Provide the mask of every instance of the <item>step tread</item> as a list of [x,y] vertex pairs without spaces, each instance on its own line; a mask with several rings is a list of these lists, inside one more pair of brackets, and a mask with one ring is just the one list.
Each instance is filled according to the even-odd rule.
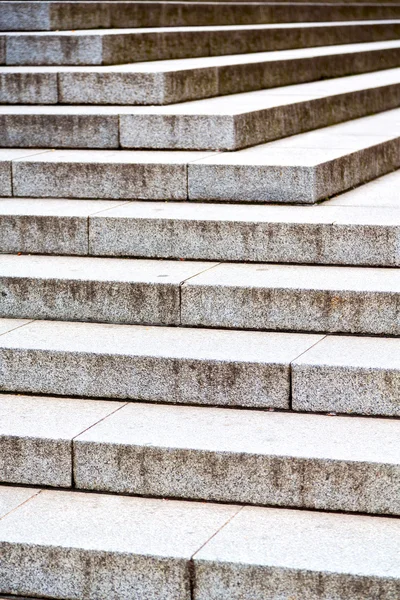
[[[8,550],[8,561],[1,566],[5,592],[67,596],[71,591],[71,577],[75,595],[82,595],[83,590],[96,590],[97,597],[108,597],[110,586],[125,600],[129,597],[129,590],[159,599],[171,598],[186,600],[190,598],[189,561],[193,560],[196,596],[200,598],[232,598],[232,585],[235,581],[235,598],[246,595],[255,588],[260,599],[271,586],[271,576],[266,578],[266,573],[274,575],[273,585],[276,592],[301,594],[318,583],[341,591],[357,586],[358,598],[368,600],[378,597],[388,599],[398,591],[398,544],[400,523],[397,519],[316,513],[283,509],[259,508],[171,501],[44,490],[0,521],[0,537]],[[99,552],[103,562],[99,565]]]

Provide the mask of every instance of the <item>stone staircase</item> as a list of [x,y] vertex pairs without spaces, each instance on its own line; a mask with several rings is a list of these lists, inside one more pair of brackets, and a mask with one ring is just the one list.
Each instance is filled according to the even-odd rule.
[[40,1],[0,1],[0,598],[71,600],[398,600],[400,596],[400,183],[400,82],[400,1],[234,1]]

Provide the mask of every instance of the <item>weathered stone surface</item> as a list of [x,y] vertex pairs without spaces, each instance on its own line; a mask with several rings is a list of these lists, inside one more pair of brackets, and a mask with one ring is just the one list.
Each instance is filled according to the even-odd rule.
[[338,514],[324,514],[311,512],[246,507],[194,556],[195,572],[195,599],[200,600],[241,600],[246,597],[255,600],[264,600],[271,598],[297,598],[350,600],[391,600],[400,594],[399,552],[400,520]]
[[182,323],[188,325],[255,329],[335,332],[383,335],[400,335],[400,319],[397,311],[400,301],[400,271],[389,269],[371,269],[347,267],[272,265],[222,264],[191,279],[182,286]]
[[71,487],[72,483],[72,439],[122,406],[122,403],[84,400],[13,395],[0,395],[0,481],[9,483]]
[[[2,366],[0,381],[0,390],[50,394],[98,397],[215,405],[289,408],[290,380],[289,365],[294,359],[320,340],[322,336],[252,332],[211,331],[194,329],[35,321],[22,329],[0,336],[0,359]],[[6,320],[7,327],[12,328],[12,321]]]
[[88,107],[57,107],[51,106],[29,106],[25,107],[15,106],[0,107],[0,129],[2,133],[2,145],[6,147],[61,148],[119,148],[119,117],[115,110],[108,107],[94,110]]
[[398,193],[400,182],[400,171],[396,171],[390,173],[355,189],[340,195],[328,201],[325,206],[337,206],[342,213],[346,209],[343,207],[363,207],[369,211],[374,208],[400,208],[399,193]]
[[47,154],[46,158],[42,155],[38,155],[38,160],[21,160],[13,168],[13,192],[15,196],[120,199],[133,199],[183,200],[187,199],[187,163],[205,156],[207,154],[192,152],[171,152],[84,150],[58,150]]
[[60,102],[76,104],[140,104],[161,105],[232,93],[244,92],[311,81],[321,78],[344,76],[398,66],[400,55],[400,42],[393,41],[299,49],[241,55],[179,59],[103,67],[78,67],[60,70],[58,75]]
[[292,363],[292,387],[293,409],[304,411],[334,411],[340,413],[356,413],[366,415],[400,416],[400,340],[385,338],[333,337],[329,336]]
[[[331,206],[329,202],[315,207],[295,206],[265,206],[179,203],[133,202],[103,211],[89,217],[90,241],[90,253],[111,256],[134,256],[253,262],[276,262],[384,266],[400,266],[400,210],[393,208],[374,208]],[[397,198],[397,189],[394,184],[392,196]]]
[[400,17],[400,7],[395,5],[383,6],[377,4],[366,7],[354,5],[331,6],[327,5],[300,5],[294,12],[290,6],[280,4],[271,6],[264,3],[241,4],[213,3],[191,4],[151,2],[134,3],[120,2],[54,2],[50,3],[42,2],[13,1],[3,3],[0,28],[6,31],[78,29],[114,27],[150,27],[204,25],[230,25],[263,23],[333,21],[374,19],[395,19]]
[[400,110],[396,109],[385,113],[367,117],[279,140],[233,153],[219,153],[188,166],[188,179],[189,199],[227,201],[314,203],[393,170],[400,165]]
[[[127,112],[120,112],[120,142],[122,147],[129,148],[200,150],[235,150],[341,122],[398,107],[400,100],[400,68],[382,72],[309,83],[268,90],[258,91],[179,104],[168,107],[132,108]],[[26,120],[32,109],[28,108],[24,110]],[[58,139],[55,135],[53,145],[59,145]]]
[[100,32],[88,30],[69,32],[5,33],[6,42],[6,65],[90,65],[113,64],[179,58],[237,54],[319,46],[391,40],[399,37],[400,22],[395,20],[377,21],[371,20],[367,22],[352,21],[325,24],[309,23],[278,25],[250,25],[179,28],[175,27],[139,29],[105,29]]
[[28,67],[23,71],[12,70],[12,68],[0,67],[0,104],[54,104],[58,102],[57,81],[57,73],[51,73],[27,71]]
[[190,600],[190,575],[189,562],[194,553],[232,517],[239,511],[240,507],[97,495],[49,491],[42,491],[38,497],[0,521],[0,540],[6,559],[2,561],[0,568],[1,587],[4,593],[36,595],[57,598],[84,598],[102,600],[113,598],[128,600],[133,596],[161,600]]
[[37,489],[18,488],[5,486],[0,486],[0,519],[15,509],[22,504],[35,496],[40,491]]
[[180,290],[182,282],[214,266],[215,263],[137,260],[81,257],[17,256],[0,254],[0,292],[2,299],[0,310],[0,317],[66,320],[93,321],[116,323],[126,323],[180,325]]
[[400,514],[400,422],[387,419],[335,418],[317,415],[299,415],[254,411],[242,411],[211,408],[137,404],[130,404],[74,439],[74,463],[75,485],[82,489],[165,497],[173,497],[314,508],[329,510],[342,510],[389,514]]
[[0,197],[12,196],[12,174],[11,165],[12,161],[22,157],[27,157],[44,151],[32,151],[21,149],[6,149],[0,148]]
[[120,205],[120,203],[111,201],[88,200],[84,201],[61,199],[27,199],[5,198],[0,200],[0,252],[19,253],[17,252],[32,253],[70,255],[88,255],[88,216],[102,210]]

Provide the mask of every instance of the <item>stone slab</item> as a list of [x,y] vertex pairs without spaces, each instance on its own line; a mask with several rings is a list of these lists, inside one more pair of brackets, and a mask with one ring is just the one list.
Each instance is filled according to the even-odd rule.
[[131,599],[132,595],[159,600],[190,600],[190,559],[195,552],[238,511],[238,507],[134,498],[50,491],[43,491],[36,498],[1,521],[0,538],[5,557],[0,566],[0,577],[3,593],[61,598],[86,598],[104,600],[117,597],[121,600]]
[[89,251],[88,246],[88,217],[98,211],[119,206],[120,202],[94,200],[78,201],[79,200],[58,199],[5,198],[0,200],[0,252],[7,253],[32,253],[66,255],[87,255]]
[[0,486],[0,519],[12,511],[25,502],[26,502],[38,494],[40,490],[31,488],[19,488],[7,486]]
[[398,67],[400,60],[400,44],[396,39],[390,41],[304,48],[257,53],[167,60],[111,66],[73,67],[9,67],[0,67],[0,102],[16,104],[51,104],[59,102],[70,104],[133,104],[161,105],[215,96],[263,89],[302,83],[323,78],[337,77]]
[[204,25],[230,25],[264,23],[299,22],[360,20],[369,19],[395,19],[400,17],[400,7],[395,5],[386,5],[372,4],[368,7],[357,5],[299,5],[294,13],[290,5],[278,4],[255,3],[238,5],[234,3],[203,3],[199,5],[193,2],[184,4],[177,2],[144,2],[138,3],[116,2],[54,2],[50,3],[42,2],[3,2],[0,29],[5,31],[85,29],[92,28],[127,27],[150,27]]
[[10,395],[0,395],[0,481],[9,483],[68,487],[72,487],[72,442],[75,437],[108,415],[122,407],[124,403],[57,398]]
[[68,110],[63,107],[56,108],[52,105],[36,106],[0,106],[0,130],[2,134],[2,147],[33,148],[64,148],[111,149],[119,147],[119,115],[115,109],[105,114],[104,110],[99,109],[96,114],[83,108],[77,111],[72,108]]
[[88,257],[20,256],[2,254],[0,258],[0,292],[2,299],[0,310],[0,317],[108,322],[108,323],[180,325],[180,293],[181,285],[185,280],[213,267],[217,263],[210,263],[99,258]]
[[7,71],[0,67],[0,104],[54,104],[58,102],[57,79],[57,73],[23,73]]
[[21,149],[6,149],[0,148],[0,197],[12,195],[12,174],[11,165],[12,161],[21,157],[28,157],[43,152],[43,150],[32,151]]
[[246,507],[195,555],[195,599],[200,600],[239,600],[250,597],[254,600],[263,600],[277,598],[297,598],[351,600],[391,600],[400,594],[400,574],[398,557],[400,550],[400,522],[396,519],[326,513]]
[[[297,85],[194,101],[166,107],[137,107],[120,113],[120,143],[122,148],[194,150],[235,150],[281,138],[387,110],[397,108],[400,102],[400,69],[392,69],[376,73],[359,75]],[[25,144],[27,135],[14,133],[14,127],[19,131],[31,123],[33,109],[26,107],[14,126],[8,109],[3,117],[6,130],[17,139],[21,139],[20,145]],[[64,143],[57,134],[53,139],[52,146]]]
[[400,171],[395,171],[368,183],[362,186],[331,199],[324,205],[342,207],[341,210],[345,207],[364,207],[368,210],[379,207],[382,208],[400,208],[400,198],[399,194],[400,178]]
[[233,153],[219,153],[189,165],[188,178],[189,200],[201,200],[290,203],[313,203],[322,200],[391,171],[400,166],[400,110],[396,109],[376,115],[362,118],[253,147]]
[[48,153],[46,158],[38,154],[38,160],[21,160],[13,168],[13,192],[16,197],[60,197],[73,198],[183,200],[187,199],[187,163],[208,155],[203,153],[189,152],[114,151],[100,150],[58,150]]
[[298,85],[183,103],[167,107],[126,107],[122,106],[104,107],[72,106],[0,106],[0,129],[3,133],[2,142],[3,147],[100,148],[164,149],[181,150],[234,150],[371,114],[398,107],[400,100],[400,68],[378,72]]
[[[320,340],[321,336],[310,335],[192,329],[36,321],[21,329],[0,337],[0,361],[2,365],[0,387],[1,391],[28,392],[45,394],[160,401],[171,403],[199,404],[233,406],[289,408],[290,382],[290,362]],[[7,327],[11,328],[13,323],[6,319]]]
[[31,320],[15,319],[1,319],[0,322],[0,336],[1,336],[13,330],[24,326],[31,322],[29,321]]
[[317,415],[304,415],[198,407],[171,406],[150,404],[130,404],[80,435],[74,441],[74,463],[75,485],[82,489],[164,497],[175,497],[250,504],[292,506],[306,508],[400,515],[400,422],[388,419],[339,418]]
[[[369,208],[346,206],[331,206],[329,201],[323,205],[313,206],[233,205],[192,203],[131,202],[111,209],[107,209],[89,217],[90,254],[107,256],[133,256],[252,262],[278,262],[382,266],[400,266],[400,210],[393,208]],[[398,188],[390,186],[395,197]]]
[[87,30],[25,33],[17,32],[6,33],[6,65],[105,65],[178,58],[238,54],[320,46],[392,40],[398,39],[400,31],[400,20],[371,21],[358,21],[317,23],[191,27],[178,27],[156,28]]
[[221,264],[212,269],[196,276],[182,286],[181,324],[193,326],[302,331],[333,333],[350,333],[380,335],[400,335],[400,319],[398,313],[400,298],[400,271],[391,269],[324,266],[241,264]]
[[356,413],[366,415],[400,416],[400,340],[394,338],[336,337],[328,336],[311,351],[306,353],[292,364],[292,386],[293,408],[296,410],[318,412],[333,411],[340,413]]

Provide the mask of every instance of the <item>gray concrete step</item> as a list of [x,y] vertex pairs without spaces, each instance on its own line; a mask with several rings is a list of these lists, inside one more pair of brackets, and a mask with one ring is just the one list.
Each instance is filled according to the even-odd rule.
[[400,515],[400,424],[399,420],[354,418],[258,411],[99,401],[79,399],[4,395],[0,396],[1,433],[0,481],[6,483],[41,485],[151,496],[311,508],[396,515]]
[[304,596],[315,590],[315,598],[323,588],[340,600],[390,600],[397,597],[400,590],[398,561],[400,524],[399,519],[278,509],[150,499],[44,490],[22,503],[20,488],[1,487],[1,495],[10,495],[16,508],[0,520],[0,539],[5,550],[5,557],[0,566],[1,591],[7,593],[82,600],[89,595],[100,600],[110,599],[110,590],[121,600],[137,597],[151,597],[155,600],[189,600],[193,591],[197,600],[238,600],[251,594],[254,600],[262,600],[272,593],[277,597]]
[[3,147],[32,148],[80,148],[111,149],[120,147],[129,149],[218,150],[236,150],[288,136],[395,108],[400,105],[400,68],[374,73],[271,89],[202,100],[164,107],[130,107],[120,106],[104,107],[82,106],[0,106],[0,136]]
[[398,193],[400,182],[400,171],[396,171],[316,206],[292,206],[184,203],[162,202],[130,202],[87,200],[12,198],[0,199],[0,252],[46,254],[186,259],[220,261],[326,264],[364,266],[400,266],[399,232],[400,224],[400,207]]
[[2,254],[0,258],[0,287],[2,299],[0,310],[0,317],[90,321],[133,324],[179,325],[181,308],[180,295],[183,282],[218,264],[182,261],[139,260],[83,257],[23,256]]
[[189,404],[290,409],[290,363],[324,337],[319,335],[196,329],[171,327],[156,327],[0,319],[0,390],[6,392],[26,392],[72,396],[110,398]]
[[362,118],[235,152],[208,153],[196,151],[60,150],[0,150],[0,170],[3,197],[13,195],[19,197],[53,197],[126,200],[200,200],[204,201],[311,204],[334,195],[400,167],[400,108],[376,115]]
[[101,398],[110,398],[218,406],[290,409],[308,412],[332,412],[368,415],[400,416],[399,399],[400,381],[400,340],[395,338],[363,337],[245,331],[158,327],[2,319],[0,323],[0,359],[3,367],[0,376],[0,391]]
[[400,336],[400,320],[398,312],[400,301],[400,270],[394,269],[304,265],[226,264],[177,261],[82,257],[24,256],[2,254],[0,258],[0,290],[2,297],[0,316],[6,318],[46,319],[131,324],[176,325],[261,330],[296,331]]
[[289,3],[260,3],[256,1],[248,4],[209,2],[157,2],[89,2],[80,0],[57,2],[1,1],[0,6],[0,31],[35,31],[104,28],[115,28],[226,25],[301,22],[393,19],[400,18],[400,6],[395,4],[384,4],[374,3],[369,5],[355,4],[299,4],[294,6]]
[[350,21],[344,22],[226,26],[114,29],[49,32],[13,32],[0,34],[0,64],[11,65],[105,65],[167,59],[236,54],[321,46],[392,40],[400,38],[400,20],[376,20],[374,21]]
[[[286,265],[267,265],[221,264],[192,278],[182,285],[181,302],[181,324],[192,326],[277,330],[384,335],[400,335],[400,271],[396,269]],[[18,310],[13,314],[3,314],[3,316],[34,316],[35,310],[33,306],[29,315]]]
[[240,55],[218,56],[189,59],[179,59],[111,66],[75,67],[20,67],[0,66],[0,104],[84,104],[161,105],[197,99],[307,82],[324,78],[337,77],[398,67],[400,63],[400,41],[390,41],[285,50]]

